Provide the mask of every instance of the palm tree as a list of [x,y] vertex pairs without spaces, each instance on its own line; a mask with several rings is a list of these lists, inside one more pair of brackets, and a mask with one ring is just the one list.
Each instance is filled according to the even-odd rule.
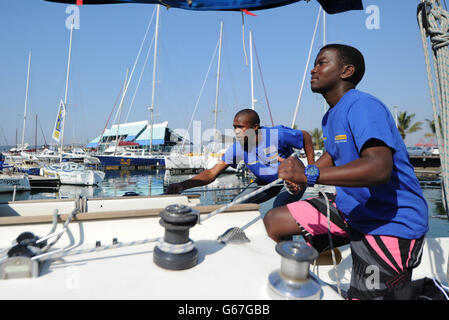
[[408,114],[407,111],[402,111],[404,112],[399,112],[397,122],[398,129],[404,141],[405,139],[407,134],[416,132],[422,129],[422,122],[417,122],[413,123],[413,120],[415,116],[415,114]]
[[314,149],[316,150],[325,148],[324,147],[324,142],[322,134],[322,130],[318,128],[316,128],[311,131],[311,135],[313,143]]
[[[430,130],[432,134],[432,136],[434,136],[436,135],[436,131],[435,120],[433,119],[434,120],[425,119],[428,124]],[[441,116],[439,114],[438,117],[440,129],[440,132],[442,132]]]

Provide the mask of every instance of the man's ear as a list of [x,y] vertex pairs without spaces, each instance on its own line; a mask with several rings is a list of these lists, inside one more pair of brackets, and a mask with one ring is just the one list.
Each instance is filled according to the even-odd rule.
[[344,65],[344,68],[341,77],[344,80],[346,80],[353,76],[355,72],[355,68],[354,65],[350,64],[346,65]]

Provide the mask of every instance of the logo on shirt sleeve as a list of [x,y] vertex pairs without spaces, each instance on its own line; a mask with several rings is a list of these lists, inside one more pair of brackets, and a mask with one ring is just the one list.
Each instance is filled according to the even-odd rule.
[[335,136],[335,143],[340,143],[347,142],[347,135],[339,135]]

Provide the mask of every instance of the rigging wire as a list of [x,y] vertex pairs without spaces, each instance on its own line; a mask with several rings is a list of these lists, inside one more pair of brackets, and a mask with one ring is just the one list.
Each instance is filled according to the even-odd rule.
[[131,101],[130,105],[125,121],[128,121],[128,118],[132,109],[136,95],[137,92],[141,82],[143,74],[147,64],[150,53],[154,43],[155,36],[153,36],[152,40],[149,47],[147,54],[145,58],[144,64],[141,71],[138,82]]
[[[192,116],[187,129],[187,131],[188,133],[193,122],[194,117],[198,107],[206,82],[208,77],[214,60],[218,49],[219,43],[219,41],[217,41],[217,45],[216,46],[212,57],[210,63],[204,80],[197,100],[193,111]],[[183,139],[183,143],[181,149],[182,151],[184,148],[184,146],[186,139]]]
[[241,11],[242,19],[242,34],[243,50],[245,58],[245,63],[247,67],[248,65],[248,59],[246,50],[245,37],[245,28],[244,15],[243,11]]
[[253,45],[255,53],[259,71],[263,88],[264,90],[265,97],[269,114],[271,121],[273,127],[274,125],[274,123],[270,106],[265,85],[263,77],[260,63],[258,55],[256,48],[254,38],[253,41]]
[[294,114],[293,120],[291,125],[292,129],[295,124],[298,111],[300,103],[302,96],[305,80],[309,66],[312,51],[316,35],[319,22],[322,10],[322,7],[320,6],[316,21],[315,27],[310,47],[307,60],[306,66],[305,68],[299,95],[298,98]]
[[[120,106],[122,106],[125,97],[130,83],[132,79],[135,69],[141,53],[144,44],[148,34],[148,32],[152,23],[154,16],[155,11],[157,7],[155,7],[155,8],[152,15],[147,27],[144,37],[142,41],[136,58],[131,72],[129,78],[126,82],[123,95],[120,102]],[[118,110],[114,119],[114,124],[116,120],[119,112]],[[119,110],[121,109],[120,107]]]
[[[139,77],[138,83],[137,85],[133,96],[130,105],[125,121],[127,121],[132,108],[137,91],[140,85],[141,80],[147,63],[149,56],[151,50],[153,46],[155,38],[155,35],[153,35],[153,37],[149,46],[142,70]],[[154,11],[153,9],[153,13],[150,21],[149,26],[151,25],[154,18],[155,9]],[[147,35],[147,33],[146,32],[143,42],[142,40],[141,49],[142,47]],[[140,54],[140,49],[139,51],[139,56]],[[148,28],[147,31],[148,33]]]
[[101,143],[101,141],[106,130],[110,119],[112,115],[113,111],[114,111],[117,104],[119,98],[122,92],[122,90],[123,86],[121,86],[119,91],[112,109],[107,120],[104,128],[101,134],[98,143],[98,147]]

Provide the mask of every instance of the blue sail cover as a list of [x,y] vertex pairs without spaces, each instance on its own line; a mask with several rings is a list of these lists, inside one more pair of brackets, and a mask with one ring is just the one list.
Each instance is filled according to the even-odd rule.
[[[282,6],[297,2],[302,0],[165,0],[161,1],[155,0],[81,0],[82,4],[86,5],[99,4],[135,3],[160,4],[169,7],[191,10],[205,11],[236,10],[245,9],[251,11],[266,9]],[[317,0],[327,13],[332,14],[353,10],[362,10],[363,8],[362,0]],[[77,0],[44,0],[46,1],[73,4],[77,4]]]

